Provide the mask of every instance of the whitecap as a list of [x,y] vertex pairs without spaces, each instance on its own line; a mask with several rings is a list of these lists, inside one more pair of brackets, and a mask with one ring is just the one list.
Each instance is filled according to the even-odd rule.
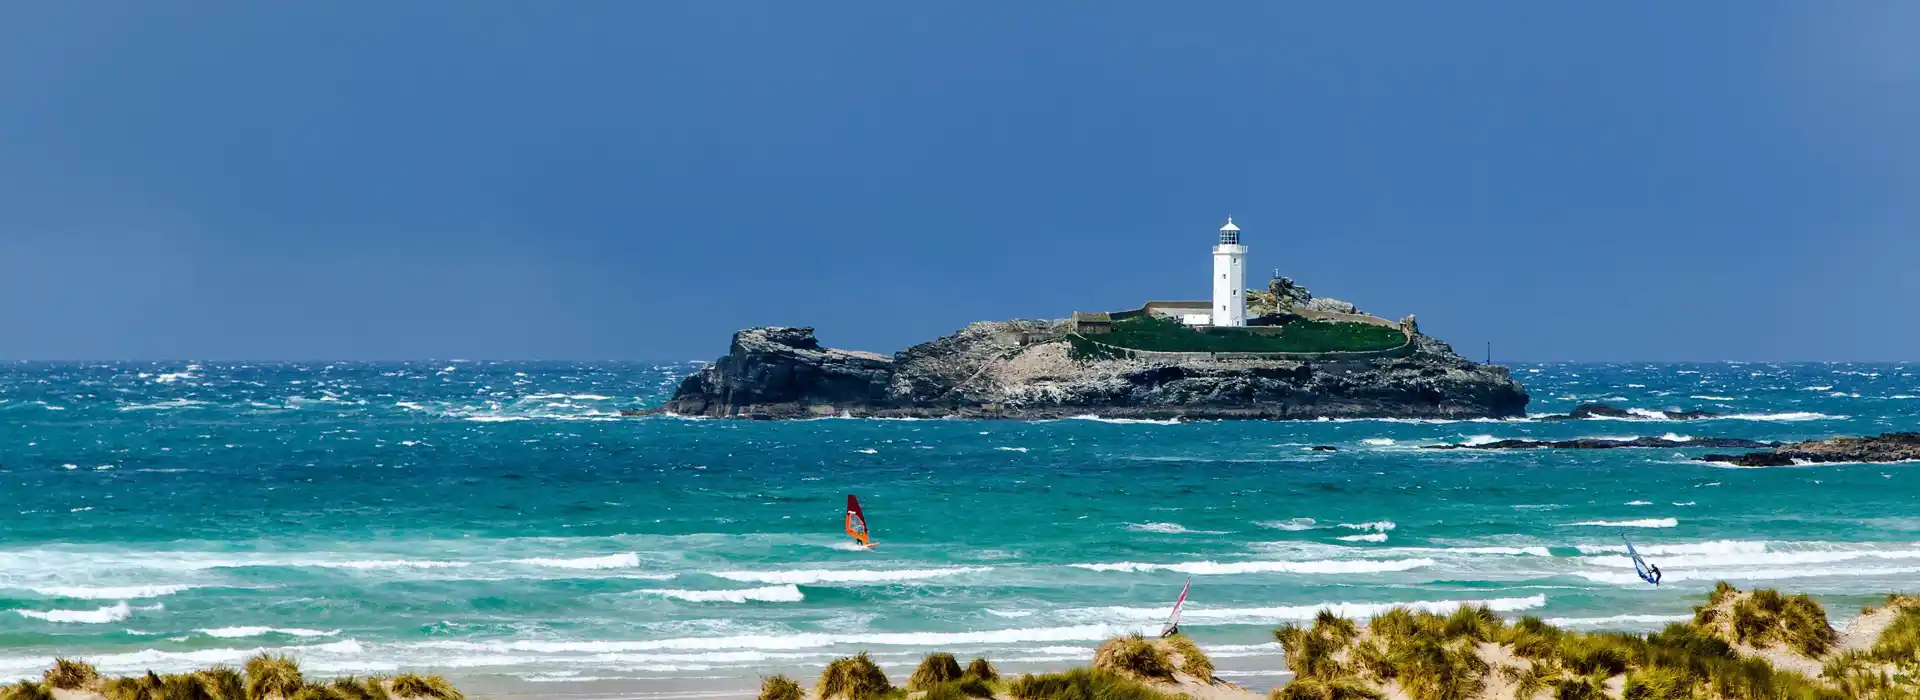
[[1004,451],[1025,453],[1030,450],[1026,447],[1018,447],[998,446],[993,449],[1000,451]]
[[1625,505],[1632,506],[1640,506],[1651,505],[1652,502],[1641,500],[1628,501]]
[[1573,526],[1612,527],[1641,528],[1670,528],[1678,526],[1677,518],[1651,518],[1620,521],[1584,521],[1569,524]]
[[1361,442],[1368,445],[1379,446],[1390,446],[1395,444],[1395,440],[1391,438],[1364,438]]
[[759,583],[808,585],[826,583],[881,583],[941,578],[964,574],[991,571],[993,567],[946,567],[929,569],[878,570],[805,570],[755,572],[751,571],[733,571],[713,572],[713,576],[730,580]]
[[526,565],[557,568],[591,570],[639,567],[640,563],[636,553],[625,553],[593,557],[571,558],[532,558],[514,560],[510,563]]
[[1377,522],[1354,523],[1340,523],[1338,527],[1349,529],[1378,532],[1387,532],[1396,529],[1397,525],[1391,521],[1375,521]]
[[241,638],[263,636],[270,634],[276,634],[300,637],[327,637],[340,635],[341,631],[337,629],[328,631],[317,630],[302,628],[280,628],[261,626],[237,626],[208,629],[201,629],[197,631],[208,636],[220,638]]
[[127,619],[131,615],[132,609],[125,601],[114,605],[91,610],[49,610],[45,611],[23,610],[14,610],[20,615],[49,622],[66,623],[99,624],[115,622]]
[[1547,624],[1562,627],[1592,628],[1620,625],[1661,625],[1666,623],[1687,621],[1694,618],[1690,615],[1623,614],[1614,616],[1581,618],[1565,617],[1557,617],[1544,620]]
[[158,597],[170,595],[196,587],[191,585],[174,584],[172,585],[158,585],[103,587],[69,586],[34,587],[29,589],[41,595],[64,598],[83,599],[100,599],[119,600]]
[[1070,564],[1071,567],[1104,572],[1143,572],[1167,570],[1194,575],[1227,575],[1263,573],[1329,574],[1379,573],[1404,571],[1435,565],[1435,560],[1428,558],[1392,560],[1343,560],[1222,562],[1206,561],[1161,564],[1130,562],[1083,564]]
[[[1476,600],[1408,601],[1396,602],[1339,602],[1310,605],[1213,608],[1191,604],[1182,611],[1182,620],[1189,623],[1246,624],[1273,624],[1312,619],[1324,610],[1349,619],[1367,619],[1396,608],[1443,614],[1468,606],[1485,606],[1496,612],[1513,612],[1544,607],[1547,601],[1544,595]],[[1121,625],[1165,619],[1165,607],[1132,607],[1114,606],[1062,610],[1059,614],[1065,619]],[[1221,650],[1274,650],[1272,644],[1246,646],[1222,645]]]
[[1388,535],[1381,533],[1370,533],[1368,534],[1362,534],[1336,537],[1336,539],[1341,541],[1358,542],[1370,542],[1375,543],[1387,541]]
[[801,602],[805,597],[796,584],[786,584],[747,589],[721,590],[680,590],[666,589],[637,591],[638,593],[661,596],[672,599],[690,602],[726,602],[735,603],[758,602]]
[[1286,531],[1302,531],[1317,528],[1316,519],[1308,517],[1298,517],[1282,521],[1262,521],[1254,523],[1261,527]]

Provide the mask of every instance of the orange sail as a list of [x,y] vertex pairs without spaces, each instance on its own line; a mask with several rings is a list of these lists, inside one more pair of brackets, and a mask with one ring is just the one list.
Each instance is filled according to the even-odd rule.
[[846,517],[846,531],[851,536],[862,546],[871,547],[867,523],[862,510],[855,496],[850,494],[847,498]]

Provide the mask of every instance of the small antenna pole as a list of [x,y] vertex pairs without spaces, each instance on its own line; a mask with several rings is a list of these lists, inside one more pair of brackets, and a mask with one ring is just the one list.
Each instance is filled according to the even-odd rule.
[[1490,349],[1491,345],[1490,341],[1486,341],[1486,364],[1491,365],[1491,351]]

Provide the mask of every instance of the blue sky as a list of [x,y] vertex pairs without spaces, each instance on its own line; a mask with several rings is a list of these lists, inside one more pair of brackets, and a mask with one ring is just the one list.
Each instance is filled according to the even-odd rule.
[[1920,5],[1900,2],[1338,3],[667,3],[587,2],[19,3],[0,14],[0,357],[51,359],[690,359],[716,356],[737,327],[813,324],[827,343],[886,352],[981,320],[1131,307],[1148,298],[1205,298],[1212,231],[1233,215],[1261,279],[1271,269],[1387,317],[1416,313],[1424,329],[1476,355],[1491,340],[1497,360],[1901,360],[1915,357],[1920,241]]

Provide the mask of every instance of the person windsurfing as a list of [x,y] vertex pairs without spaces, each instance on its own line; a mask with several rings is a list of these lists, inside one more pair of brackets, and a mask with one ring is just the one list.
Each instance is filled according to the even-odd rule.
[[1191,578],[1189,577],[1173,607],[1168,621],[1160,635],[1162,638],[1169,637],[1179,634],[1179,623],[1181,610],[1191,585]]
[[1623,541],[1626,545],[1628,553],[1632,559],[1638,576],[1649,583],[1658,586],[1662,577],[1662,573],[1658,567],[1647,563],[1636,550],[1630,540],[1623,536]]
[[846,532],[862,547],[870,548],[874,545],[871,542],[867,524],[862,510],[855,496],[850,493],[847,497],[845,521]]

